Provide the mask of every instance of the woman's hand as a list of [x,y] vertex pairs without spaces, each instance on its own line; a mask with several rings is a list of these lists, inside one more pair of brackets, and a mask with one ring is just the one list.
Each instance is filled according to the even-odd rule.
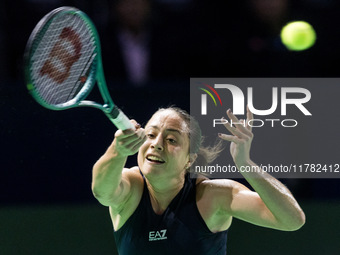
[[139,149],[146,139],[145,133],[143,128],[134,120],[130,120],[134,125],[136,129],[137,130],[128,129],[123,131],[121,130],[117,130],[115,134],[114,146],[116,153],[120,155],[121,156],[129,156],[135,154]]
[[[227,112],[228,118],[229,116],[230,121],[224,125],[231,135],[223,134],[219,134],[220,138],[231,142],[230,148],[230,152],[237,167],[239,167],[249,162],[250,158],[250,153],[251,143],[253,138],[252,127],[247,124],[249,120],[253,119],[253,115],[247,106],[247,121],[240,120],[232,113],[230,109]],[[226,121],[223,117],[221,121]]]

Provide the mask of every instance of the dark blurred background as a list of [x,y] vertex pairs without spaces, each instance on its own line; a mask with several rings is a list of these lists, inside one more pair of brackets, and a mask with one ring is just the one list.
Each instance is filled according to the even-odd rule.
[[[112,97],[128,116],[144,124],[159,107],[177,105],[189,111],[189,77],[339,77],[340,41],[339,2],[334,0],[248,0],[240,1],[218,0],[76,0],[72,1],[54,0],[1,0],[0,5],[0,137],[1,141],[0,230],[0,254],[116,254],[108,211],[93,198],[90,187],[92,166],[110,144],[116,130],[105,115],[94,109],[75,109],[59,112],[52,111],[42,108],[27,93],[23,76],[23,54],[28,37],[38,21],[50,11],[59,6],[75,6],[88,14],[93,20],[100,34],[105,74]],[[340,248],[338,234],[340,226],[337,216],[340,212],[340,181],[336,179],[281,180],[291,189],[307,214],[307,222],[303,229],[294,233],[286,233],[259,228],[236,220],[231,229],[228,246],[229,254],[340,254]],[[306,20],[316,29],[317,43],[309,50],[298,52],[288,51],[282,44],[279,37],[281,27],[291,20]],[[338,139],[337,126],[332,130],[325,130],[328,134],[333,132],[334,139]],[[333,109],[333,115],[328,118],[339,118],[338,109]],[[132,158],[127,164],[134,165],[136,161]],[[340,87],[333,92],[340,94]]]

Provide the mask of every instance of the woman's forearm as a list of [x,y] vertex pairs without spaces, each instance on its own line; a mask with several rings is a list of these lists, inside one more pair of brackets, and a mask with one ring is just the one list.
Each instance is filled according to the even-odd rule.
[[[295,230],[299,228],[304,224],[305,220],[305,216],[302,210],[297,202],[287,187],[278,180],[269,174],[265,172],[258,166],[250,160],[246,162],[241,164],[236,164],[244,178],[245,178],[252,187],[259,195],[264,203],[271,212],[276,219],[284,229],[289,230]],[[245,171],[245,169],[252,169],[252,171]]]

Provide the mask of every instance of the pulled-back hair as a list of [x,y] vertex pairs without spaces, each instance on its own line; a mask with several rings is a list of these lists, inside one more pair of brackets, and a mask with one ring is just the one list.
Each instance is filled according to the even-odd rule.
[[[205,166],[209,164],[215,160],[223,149],[221,140],[220,140],[214,144],[216,145],[204,147],[203,145],[204,139],[202,135],[201,129],[197,120],[186,111],[178,107],[171,106],[167,108],[161,108],[155,113],[167,110],[171,110],[178,114],[185,122],[187,126],[188,130],[188,134],[190,143],[190,153],[197,154],[197,158],[190,168],[192,169],[197,165],[201,166]],[[190,171],[190,169],[187,170]]]

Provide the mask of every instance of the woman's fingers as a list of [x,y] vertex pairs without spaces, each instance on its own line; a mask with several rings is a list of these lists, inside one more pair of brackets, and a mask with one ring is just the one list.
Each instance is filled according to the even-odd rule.
[[230,124],[228,125],[235,125],[237,131],[238,129],[239,133],[241,133],[247,136],[252,136],[252,132],[251,131],[248,127],[249,127],[248,122],[249,121],[248,117],[249,117],[253,116],[251,115],[248,116],[248,111],[247,113],[247,121],[245,122],[244,120],[240,120],[234,115],[230,109],[228,109],[227,114],[230,120]]
[[[224,125],[227,129],[232,135],[237,137],[238,138],[242,139],[246,138],[246,135],[240,131],[240,130],[233,126],[232,125],[231,123],[227,122]],[[224,117],[223,119],[222,117],[221,121],[225,121]]]
[[220,133],[217,135],[222,139],[228,141],[233,142],[237,144],[241,142],[241,139],[236,136],[232,135],[228,135]]
[[129,129],[123,131],[118,129],[115,135],[116,144],[119,149],[120,150],[126,154],[133,154],[137,152],[139,148],[144,142],[146,138],[144,130],[138,123],[133,120],[130,121],[135,125],[136,129],[136,130]]
[[249,121],[252,120],[253,120],[253,114],[249,109],[248,104],[247,106],[247,121],[246,119],[247,129],[250,131],[252,131],[252,126],[249,125]]

